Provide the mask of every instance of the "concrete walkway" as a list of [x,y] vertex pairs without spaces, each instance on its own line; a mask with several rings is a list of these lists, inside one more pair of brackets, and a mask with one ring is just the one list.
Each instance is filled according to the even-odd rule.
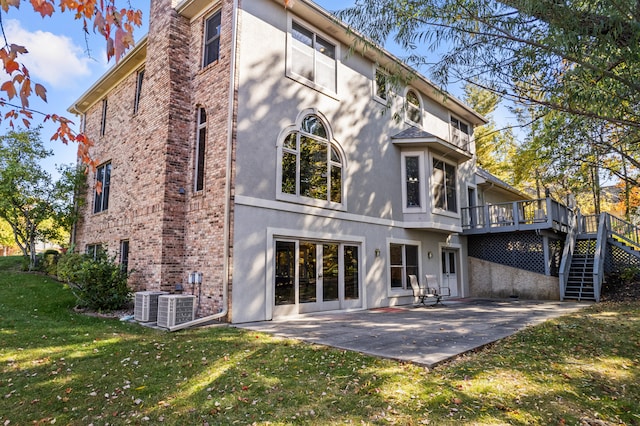
[[239,324],[235,327],[274,334],[278,336],[355,351],[370,355],[411,362],[428,366],[433,366],[458,355],[470,351],[506,337],[525,327],[573,312],[589,305],[589,303],[511,300],[461,299],[454,301],[444,301],[445,306],[408,306],[343,313],[317,314],[279,320]]

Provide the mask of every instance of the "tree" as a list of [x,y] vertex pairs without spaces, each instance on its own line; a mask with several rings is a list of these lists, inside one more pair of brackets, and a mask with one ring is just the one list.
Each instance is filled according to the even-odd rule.
[[13,232],[9,224],[4,220],[0,218],[0,248],[3,256],[7,256],[9,252],[9,249],[15,246]]
[[39,162],[53,153],[45,148],[40,140],[39,129],[22,131],[10,131],[7,135],[0,137],[0,218],[4,219],[11,227],[15,242],[29,261],[30,271],[36,267],[36,242],[59,238],[61,231],[73,222],[73,214],[72,201],[75,185],[83,171],[74,169],[75,173],[69,170],[63,171],[61,179],[53,183],[50,175],[42,167]]
[[[84,162],[91,164],[88,150],[92,142],[82,133],[76,133],[72,128],[72,121],[58,114],[39,111],[29,108],[29,98],[34,95],[47,102],[46,88],[41,84],[32,80],[28,69],[21,62],[21,56],[28,53],[27,47],[13,44],[1,25],[0,27],[5,45],[0,50],[0,58],[6,77],[0,77],[0,95],[3,91],[5,96],[0,96],[0,123],[4,117],[10,128],[14,130],[14,122],[19,120],[26,128],[30,127],[34,114],[42,116],[44,121],[51,120],[59,126],[56,133],[50,138],[64,143],[79,142],[78,153]],[[39,14],[44,18],[53,16],[54,12],[65,13],[73,13],[76,19],[81,21],[81,30],[88,34],[90,26],[106,40],[106,53],[109,60],[113,57],[117,60],[134,44],[133,35],[134,27],[141,26],[142,12],[128,7],[117,9],[117,0],[60,0],[57,7],[53,0],[33,0],[28,3],[33,7],[34,12]],[[0,0],[0,24],[3,14],[13,7],[17,8],[27,2],[22,0]]]
[[500,132],[493,117],[501,98],[495,93],[468,83],[464,88],[465,94],[464,100],[467,104],[488,119],[488,123],[474,129],[474,138],[476,146],[476,156],[478,164],[484,169],[506,182],[514,184],[512,162],[517,148],[514,135],[510,130]]
[[[494,92],[535,112],[532,120],[540,120],[552,110],[596,123],[593,127],[607,125],[618,135],[624,135],[625,149],[619,149],[620,138],[596,141],[603,150],[615,152],[626,162],[634,167],[640,167],[640,22],[640,11],[636,1],[590,0],[581,1],[533,0],[412,0],[399,2],[395,0],[359,0],[356,5],[341,12],[340,16],[360,32],[382,45],[390,36],[411,53],[406,59],[413,66],[429,66],[433,77],[445,87],[452,81],[469,82]],[[430,62],[431,51],[444,47],[448,49],[437,63]]]

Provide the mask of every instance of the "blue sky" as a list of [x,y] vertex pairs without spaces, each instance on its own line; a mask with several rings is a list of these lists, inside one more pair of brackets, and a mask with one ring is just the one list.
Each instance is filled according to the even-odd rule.
[[[86,36],[82,29],[82,21],[75,20],[72,14],[55,12],[51,18],[43,18],[33,10],[28,1],[22,0],[20,11],[12,7],[7,14],[3,13],[2,20],[9,43],[13,43],[25,46],[30,52],[22,58],[30,72],[33,79],[45,85],[47,91],[48,103],[39,102],[34,96],[31,100],[31,107],[46,113],[62,114],[78,123],[79,119],[66,111],[92,84],[114,64],[106,62],[105,43],[103,38],[91,32]],[[75,162],[76,147],[64,145],[57,140],[49,143],[55,154],[45,165],[53,173],[56,164],[65,164]],[[332,11],[352,5],[355,1],[323,0],[315,0],[318,4],[327,10]],[[55,129],[53,125],[45,124],[41,135],[43,141],[48,141]],[[149,9],[149,0],[131,2],[142,10],[146,19]],[[137,41],[146,33],[146,27],[140,29],[134,34]],[[393,47],[388,47],[398,58],[405,55]],[[33,121],[34,126],[42,120],[36,116]],[[453,94],[460,97],[459,92]]]

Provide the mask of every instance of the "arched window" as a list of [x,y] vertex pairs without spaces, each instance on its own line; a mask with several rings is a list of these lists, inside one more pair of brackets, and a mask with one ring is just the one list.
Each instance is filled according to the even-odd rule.
[[282,145],[281,168],[281,193],[285,198],[294,197],[302,197],[324,201],[334,204],[339,204],[343,202],[343,162],[339,150],[330,142],[328,132],[320,118],[316,115],[311,114],[304,117],[298,129],[287,134]]
[[419,125],[422,123],[422,114],[420,101],[417,93],[413,90],[409,89],[406,94],[406,114],[407,120]]

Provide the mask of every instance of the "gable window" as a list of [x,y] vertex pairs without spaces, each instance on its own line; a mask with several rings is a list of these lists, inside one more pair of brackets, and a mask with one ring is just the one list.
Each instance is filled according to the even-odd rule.
[[471,134],[471,130],[469,125],[462,121],[452,116],[450,120],[451,124],[451,142],[455,145],[466,150],[468,150],[469,139]]
[[204,182],[205,159],[206,145],[206,137],[207,133],[206,122],[207,118],[205,108],[199,108],[198,113],[198,123],[196,139],[195,172],[195,179],[194,190],[197,192],[203,190]]
[[292,73],[305,79],[314,84],[336,93],[336,45],[312,31],[295,22],[292,22],[291,35],[291,50],[290,69]]
[[106,128],[107,108],[107,100],[106,98],[102,100],[102,108],[101,119],[100,132],[100,136],[104,136],[105,134]]
[[375,71],[375,78],[374,82],[375,86],[375,91],[374,93],[376,97],[385,101],[388,99],[388,86],[387,81],[388,77],[386,73],[380,69],[378,67]]
[[421,125],[422,121],[421,118],[422,114],[421,109],[420,100],[417,93],[413,89],[408,89],[406,96],[406,103],[405,107],[407,120],[415,124]]
[[205,33],[203,59],[203,68],[219,59],[220,40],[221,18],[221,11],[218,11],[205,20]]
[[410,282],[408,276],[413,275],[420,276],[419,271],[419,249],[418,245],[406,244],[396,244],[392,243],[389,245],[390,265],[390,280],[391,289],[400,290],[407,290],[411,289]]
[[111,164],[110,162],[99,166],[96,170],[96,186],[94,201],[94,213],[98,213],[108,209],[109,201],[110,186]]
[[433,158],[433,182],[434,204],[436,208],[447,211],[457,213],[457,201],[456,178],[456,167],[443,161]]
[[142,85],[144,77],[144,68],[137,73],[136,80],[136,87],[135,92],[134,103],[133,114],[137,114],[139,107],[140,97],[141,95]]
[[330,142],[327,130],[318,116],[314,115],[307,115],[302,121],[299,130],[289,133],[284,140],[281,157],[281,194],[291,200],[297,200],[288,196],[320,200],[335,204],[342,204],[343,164],[341,155],[335,146]]

